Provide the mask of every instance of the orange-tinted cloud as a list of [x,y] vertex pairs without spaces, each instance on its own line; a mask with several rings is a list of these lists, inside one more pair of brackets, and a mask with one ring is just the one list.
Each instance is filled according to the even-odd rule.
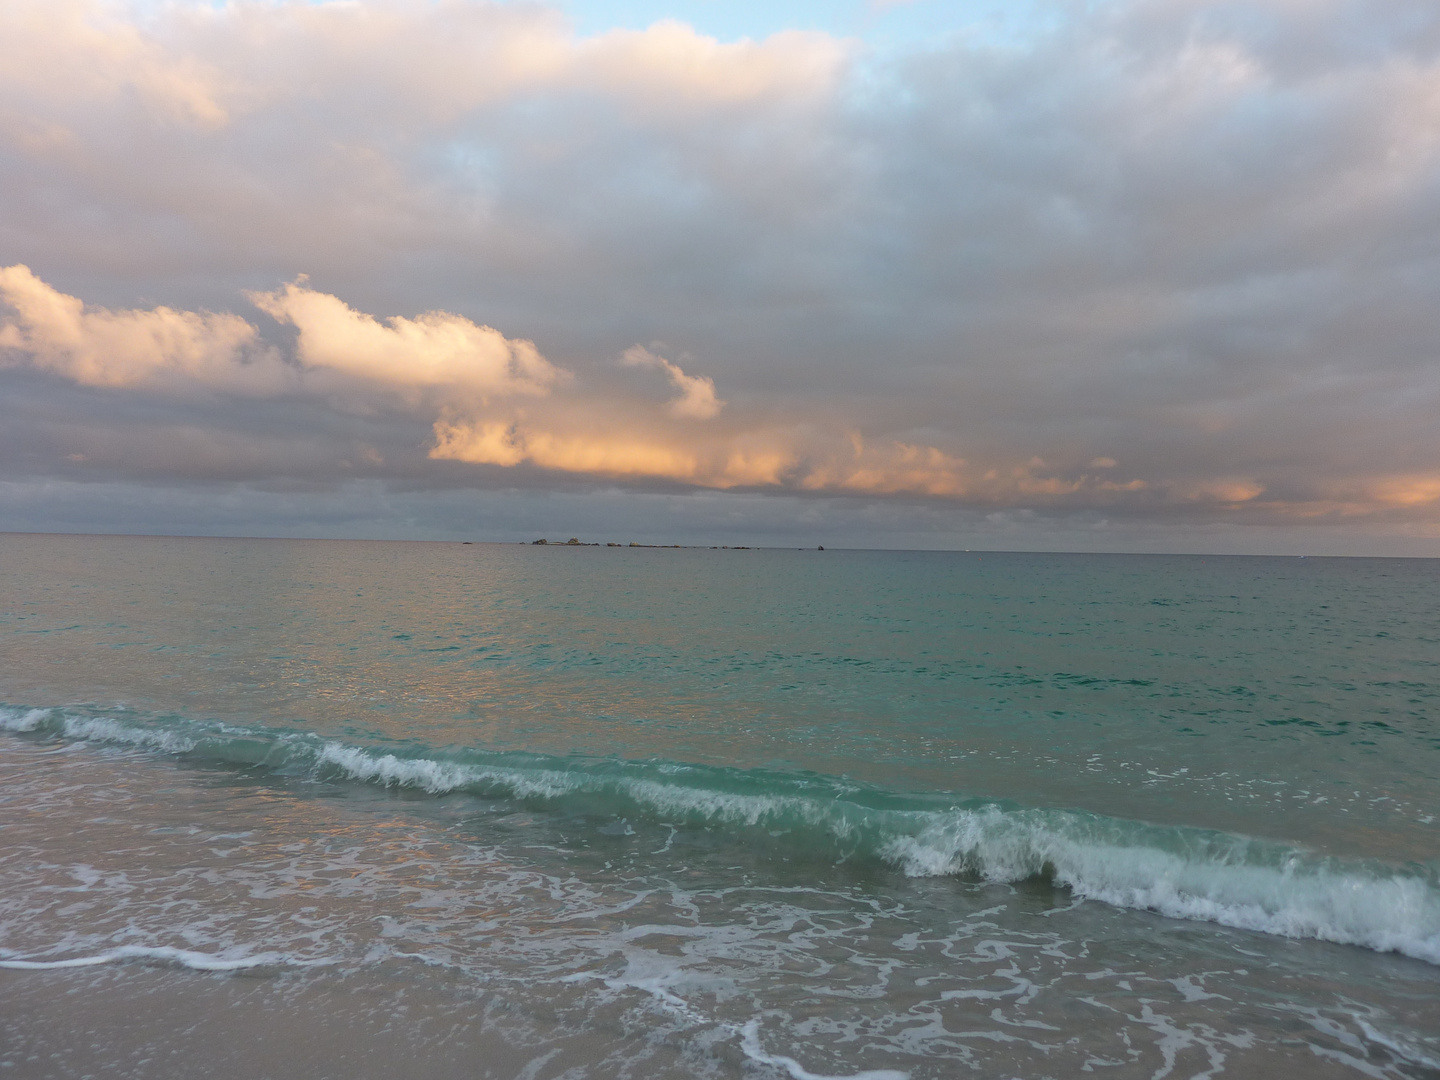
[[[992,451],[975,460],[934,444],[882,433],[863,435],[860,424],[798,414],[779,421],[769,413],[726,410],[711,380],[637,345],[623,352],[621,366],[662,371],[678,396],[664,402],[597,387],[545,358],[534,344],[445,311],[380,319],[298,280],[273,291],[248,294],[259,309],[299,331],[292,360],[262,343],[258,326],[235,314],[154,309],[114,310],[86,306],[18,265],[0,269],[0,299],[9,313],[0,322],[0,354],[10,366],[22,365],[85,386],[120,392],[169,394],[196,388],[250,397],[283,394],[324,402],[341,378],[353,399],[396,402],[432,426],[428,458],[480,466],[532,469],[608,481],[646,480],[722,490],[740,488],[866,496],[913,496],[981,506],[1188,506],[1237,509],[1251,507],[1291,518],[1356,515],[1440,504],[1440,473],[1385,474],[1342,482],[1328,494],[1286,498],[1272,493],[1263,479],[1254,476],[1126,475],[1115,457],[1091,452],[1054,463],[1036,455],[1006,462]],[[247,457],[228,433],[210,454],[192,445],[190,458],[235,461]],[[384,456],[363,442],[346,454],[370,466],[383,467]],[[204,439],[199,429],[187,428],[189,442]]]
[[680,418],[707,420],[718,415],[726,403],[716,397],[714,380],[706,376],[687,375],[680,366],[637,345],[626,350],[621,357],[622,365],[632,367],[653,367],[665,371],[671,383],[680,394],[666,406],[671,415]]

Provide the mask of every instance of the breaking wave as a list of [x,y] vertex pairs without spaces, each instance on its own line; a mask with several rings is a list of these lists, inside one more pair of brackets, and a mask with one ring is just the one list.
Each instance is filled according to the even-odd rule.
[[1193,827],[1152,825],[1077,811],[1025,807],[988,800],[896,794],[821,774],[723,768],[669,762],[560,757],[459,748],[394,750],[346,744],[314,735],[171,719],[91,714],[79,709],[0,709],[0,730],[131,746],[193,760],[261,768],[322,781],[359,781],[440,794],[458,792],[686,826],[762,830],[768,840],[840,857],[877,859],[910,876],[966,875],[1003,883],[1045,876],[1084,899],[1271,934],[1360,946],[1440,964],[1440,876],[1433,865],[1396,866],[1331,857],[1294,846]]

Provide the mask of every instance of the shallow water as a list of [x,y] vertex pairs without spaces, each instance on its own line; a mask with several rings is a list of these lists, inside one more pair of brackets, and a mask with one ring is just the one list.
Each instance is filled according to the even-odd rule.
[[1424,1076],[1440,1074],[1440,677],[1440,563],[1431,561],[706,550],[2,536],[0,566],[0,1056],[27,1075],[169,1075],[162,1063],[193,1052],[211,1075],[254,1075],[254,1030],[264,1030],[269,1075],[383,1075],[387,1059],[420,1076],[1069,1076]]

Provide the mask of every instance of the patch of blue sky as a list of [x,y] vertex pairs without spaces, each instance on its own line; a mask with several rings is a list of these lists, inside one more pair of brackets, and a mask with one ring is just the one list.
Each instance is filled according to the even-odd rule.
[[836,37],[858,39],[874,50],[923,48],[929,44],[940,45],[961,36],[998,45],[1019,44],[1050,29],[1075,5],[1055,0],[554,0],[553,5],[566,13],[581,36],[589,36],[617,28],[641,29],[663,19],[677,20],[721,41],[763,38],[787,30],[821,31]]
[[[554,8],[566,14],[579,37],[590,37],[615,29],[643,29],[661,20],[676,20],[720,41],[759,40],[787,30],[818,31],[840,38],[858,39],[875,52],[906,51],[947,44],[957,38],[997,46],[1020,46],[1050,30],[1070,14],[1103,4],[1107,0],[500,0],[505,3]],[[131,0],[129,7],[143,11],[172,7],[176,0]],[[203,6],[226,7],[235,0],[191,0]],[[352,3],[356,0],[308,0],[312,3]],[[437,0],[411,0],[417,7]]]

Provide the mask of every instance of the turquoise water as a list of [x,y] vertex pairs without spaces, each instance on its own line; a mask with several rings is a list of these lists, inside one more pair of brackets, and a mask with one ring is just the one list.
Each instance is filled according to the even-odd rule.
[[509,1040],[535,1075],[889,1076],[1436,1075],[1440,1049],[1440,561],[617,548],[11,536],[0,537],[0,807],[12,856],[0,863],[0,971],[8,993],[30,993],[46,979],[95,995],[119,978],[224,979],[259,965],[278,994],[321,995],[398,970],[425,972],[431,1024],[509,1003],[486,1037]]

